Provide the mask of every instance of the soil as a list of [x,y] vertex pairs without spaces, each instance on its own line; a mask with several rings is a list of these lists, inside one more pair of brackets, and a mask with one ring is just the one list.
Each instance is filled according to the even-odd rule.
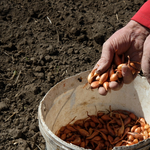
[[43,97],[49,90],[53,86],[60,81],[68,77],[93,68],[94,64],[99,60],[103,43],[117,30],[125,26],[146,0],[67,0],[1,0],[0,3],[0,149],[7,150],[45,150],[45,142],[39,130],[38,123],[38,117],[37,113],[39,104]]

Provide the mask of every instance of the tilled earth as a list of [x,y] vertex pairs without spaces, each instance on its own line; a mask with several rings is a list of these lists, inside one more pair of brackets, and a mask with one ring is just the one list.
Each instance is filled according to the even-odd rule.
[[125,26],[146,0],[65,0],[1,0],[0,3],[0,149],[7,150],[45,150],[45,142],[38,128],[38,118],[37,114],[39,104],[43,97],[50,88],[60,81],[77,73],[91,69],[100,57],[103,43],[117,30]]

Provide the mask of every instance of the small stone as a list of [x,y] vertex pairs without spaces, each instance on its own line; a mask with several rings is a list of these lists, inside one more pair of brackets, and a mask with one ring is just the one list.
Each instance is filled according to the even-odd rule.
[[40,60],[43,60],[44,57],[41,53],[40,58]]
[[75,54],[79,54],[79,50],[77,49],[75,50],[74,51]]
[[52,81],[54,77],[52,73],[50,71],[47,75],[47,79],[50,83]]
[[26,67],[27,68],[31,68],[31,66],[27,64]]
[[24,137],[23,136],[22,131],[17,129],[14,129],[11,133],[13,138],[16,139]]
[[37,132],[39,131],[39,129],[35,124],[31,124],[30,126],[30,130],[34,130],[32,131]]
[[17,139],[16,139],[14,143],[17,143],[17,149],[20,150],[32,150],[28,147],[30,146],[28,145],[27,141],[21,138]]
[[37,66],[35,69],[36,72],[41,72],[42,71],[42,67],[41,66]]
[[51,57],[51,56],[48,55],[46,56],[45,57],[46,62],[49,62],[53,60]]
[[68,49],[68,54],[73,54],[74,52],[73,48],[69,48],[71,49]]
[[45,94],[45,92],[41,92],[41,94],[39,95],[44,96]]
[[27,133],[29,129],[29,127],[27,126],[25,126],[22,131],[23,133]]
[[33,61],[35,60],[35,57],[31,57],[30,60]]
[[8,108],[8,107],[5,102],[0,102],[0,111],[5,110],[9,109]]
[[54,68],[53,64],[49,64],[49,68],[52,69]]
[[45,50],[50,51],[54,50],[53,49],[53,46],[52,45],[48,45],[50,46]]
[[34,85],[34,83],[27,85],[23,88],[27,91],[31,91],[33,89]]
[[18,126],[19,124],[19,119],[15,119],[13,122],[15,126]]
[[43,66],[44,65],[44,61],[42,59],[41,61],[40,59],[39,64]]
[[34,73],[35,76],[40,78],[43,79],[44,79],[45,76],[44,73],[40,72],[42,73]]
[[70,31],[70,33],[76,35],[74,36],[79,36],[80,34],[80,29],[78,29],[75,27],[73,27]]
[[21,131],[24,126],[23,122],[22,124],[21,122],[18,126],[18,129],[21,129]]
[[85,35],[80,35],[77,39],[78,42],[82,42],[86,40],[87,40],[87,36]]
[[49,55],[57,55],[59,53],[58,50],[51,45],[45,50],[47,50]]
[[31,116],[27,115],[25,118],[26,121],[30,121],[31,120]]
[[37,64],[37,61],[35,57],[32,57],[30,60],[34,63],[32,64]]

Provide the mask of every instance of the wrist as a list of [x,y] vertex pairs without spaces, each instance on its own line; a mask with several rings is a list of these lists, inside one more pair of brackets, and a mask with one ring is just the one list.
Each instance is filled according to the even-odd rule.
[[132,20],[126,25],[126,29],[127,27],[129,31],[130,30],[131,35],[131,39],[133,39],[133,40],[138,37],[139,37],[139,36],[144,38],[143,41],[150,33],[150,29],[137,22],[133,20]]

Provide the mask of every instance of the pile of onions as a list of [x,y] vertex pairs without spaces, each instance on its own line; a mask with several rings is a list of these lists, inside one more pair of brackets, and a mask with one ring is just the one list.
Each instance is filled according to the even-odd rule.
[[128,58],[127,56],[128,61],[126,64],[125,61],[124,55],[119,55],[118,56],[117,51],[116,49],[115,53],[111,67],[105,72],[102,74],[97,74],[97,69],[92,70],[90,74],[88,76],[88,83],[90,84],[91,88],[91,89],[100,88],[98,87],[103,86],[107,92],[109,88],[109,82],[114,81],[121,82],[122,80],[122,67],[123,65],[127,65],[131,71],[133,75],[136,73],[140,72],[139,71],[136,66],[135,64],[141,64],[138,62],[131,62],[130,59],[129,55]]
[[89,115],[87,111],[87,117],[83,119],[77,120],[73,123],[71,123],[74,119],[66,125],[61,127],[57,132],[56,135],[60,138],[68,143],[71,143],[78,146],[88,149],[97,150],[111,150],[114,148],[112,147],[121,146],[128,146],[136,144],[141,141],[145,139],[150,138],[150,128],[149,124],[147,124],[144,118],[137,118],[137,117],[134,113],[124,110],[111,110],[111,106],[109,112],[98,111],[96,115]]
[[137,123],[133,126],[132,127],[130,132],[128,132],[127,140],[122,142],[128,143],[125,145],[128,146],[138,143],[140,141],[145,140],[149,138],[150,138],[150,128],[149,124],[147,124],[144,118],[140,118],[135,122]]

